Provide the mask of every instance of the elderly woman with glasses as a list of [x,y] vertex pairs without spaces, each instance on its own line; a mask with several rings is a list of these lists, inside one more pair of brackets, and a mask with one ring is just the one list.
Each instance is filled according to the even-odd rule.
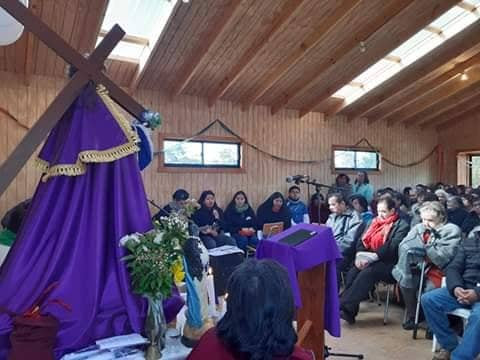
[[[416,294],[420,280],[420,276],[426,275],[426,286],[425,291],[440,287],[443,271],[453,258],[457,248],[462,238],[461,230],[457,225],[447,222],[446,208],[438,201],[424,202],[420,209],[421,223],[414,226],[400,244],[399,249],[399,260],[392,272],[393,277],[398,281],[406,306],[406,319],[402,326],[406,330],[413,330],[416,305]],[[422,275],[419,270],[419,265],[422,261],[426,261],[426,272]]]

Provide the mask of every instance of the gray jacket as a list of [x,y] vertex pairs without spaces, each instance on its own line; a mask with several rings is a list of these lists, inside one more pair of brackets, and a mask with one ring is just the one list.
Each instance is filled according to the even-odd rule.
[[411,229],[399,246],[399,260],[392,272],[393,277],[399,282],[400,286],[407,288],[413,288],[417,286],[417,282],[411,272],[410,264],[424,259],[415,258],[408,255],[408,251],[415,248],[423,249],[426,255],[430,260],[434,264],[443,270],[453,258],[455,254],[462,237],[461,229],[457,226],[450,223],[446,223],[432,232],[429,242],[424,245],[423,235],[427,228],[422,224],[418,224]]
[[326,225],[332,228],[335,239],[340,250],[343,255],[350,251],[354,251],[355,249],[356,242],[360,237],[363,232],[365,225],[357,212],[347,209],[343,214],[339,215],[332,213],[327,220]]

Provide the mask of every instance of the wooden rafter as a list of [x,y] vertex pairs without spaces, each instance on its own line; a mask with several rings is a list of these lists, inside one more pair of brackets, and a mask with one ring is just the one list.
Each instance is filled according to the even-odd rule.
[[415,125],[429,121],[462,103],[465,103],[476,97],[480,95],[480,83],[477,82],[453,94],[442,102],[434,104],[419,112],[413,116],[409,118],[404,121],[406,127],[408,128]]
[[456,106],[436,117],[432,118],[432,119],[421,124],[420,128],[423,130],[441,124],[465,113],[478,106],[479,104],[480,98],[473,98],[468,101],[464,103],[460,103]]
[[[133,94],[137,89],[138,85],[143,78],[148,68],[153,64],[155,55],[161,42],[162,37],[165,33],[164,31],[156,41],[155,44],[151,44],[152,48],[148,57],[145,62],[139,65],[128,87],[128,93]],[[174,16],[170,16],[164,28],[164,29],[168,29],[178,10],[179,6],[186,5],[182,1],[178,1],[174,6],[171,14]]]
[[186,61],[179,72],[179,75],[172,87],[171,92],[172,97],[180,94],[185,88],[198,70],[207,52],[211,49],[215,42],[219,37],[223,30],[232,18],[235,12],[239,7],[242,0],[231,0],[226,1],[216,23],[209,27],[206,32],[201,36],[202,40],[197,49],[193,52],[193,56]]
[[478,115],[480,112],[480,104],[475,102],[476,106],[472,108],[468,111],[463,113],[462,114],[452,118],[447,121],[440,124],[436,126],[436,130],[440,132],[448,129],[458,124],[472,116]]
[[[377,24],[376,29],[368,39],[367,48],[369,49],[364,53],[364,60],[354,67],[342,73],[338,80],[333,84],[331,84],[304,107],[300,112],[301,117],[313,110],[317,104],[333,94],[351,80],[360,74],[375,62],[384,57],[391,51],[427,25],[434,19],[445,12],[458,2],[454,0],[432,0],[427,2],[419,1],[415,1],[408,6],[395,17],[397,21],[392,21],[392,16],[387,18],[381,17]],[[304,91],[314,84],[320,77],[320,73],[319,76],[309,81],[308,86],[305,86],[301,89]],[[402,22],[403,28],[394,28],[398,21]],[[348,66],[346,63],[338,62],[343,65]],[[395,0],[394,4],[400,3]],[[430,8],[430,12],[425,10]]]
[[300,6],[305,0],[288,0],[280,10],[278,13],[274,14],[265,31],[262,35],[257,37],[250,47],[245,51],[238,62],[233,67],[230,71],[222,80],[208,99],[208,105],[211,107],[234,83],[248,67],[248,66],[260,51],[287,21],[291,16]]
[[440,46],[431,51],[429,55],[422,58],[407,67],[377,87],[371,90],[361,98],[340,111],[342,114],[352,118],[367,116],[374,122],[378,116],[369,116],[368,112],[372,111],[385,101],[405,89],[412,84],[453,59],[457,57],[469,49],[480,43],[480,22],[477,21],[458,34],[446,41]]
[[439,76],[424,83],[420,88],[415,91],[410,93],[402,98],[401,106],[398,108],[394,108],[381,115],[374,115],[370,117],[368,113],[364,115],[369,118],[368,124],[370,124],[376,121],[384,121],[390,119],[394,113],[404,108],[409,107],[418,99],[422,96],[461,73],[467,69],[477,64],[480,64],[480,53],[477,54],[463,62],[457,64],[452,68]]
[[[144,46],[148,46],[149,45],[149,41],[147,38],[130,35],[126,34],[122,40],[120,41],[132,44]],[[109,31],[105,29],[101,29],[98,36],[101,37],[105,37],[108,32]]]
[[469,79],[466,81],[461,80],[459,74],[454,75],[451,79],[439,86],[430,90],[419,97],[408,105],[403,107],[386,118],[385,118],[389,127],[396,123],[404,121],[414,116],[418,113],[427,108],[435,105],[450,97],[454,94],[466,88],[479,81],[480,81],[480,67],[475,66],[468,71]]
[[281,79],[283,75],[303,58],[306,54],[326,37],[342,19],[354,10],[359,1],[360,0],[346,0],[336,9],[332,15],[328,17],[325,21],[318,25],[308,37],[295,47],[293,52],[279,65],[275,69],[272,74],[264,79],[262,79],[261,86],[241,100],[242,106],[244,110],[246,109],[268,91],[275,83]]

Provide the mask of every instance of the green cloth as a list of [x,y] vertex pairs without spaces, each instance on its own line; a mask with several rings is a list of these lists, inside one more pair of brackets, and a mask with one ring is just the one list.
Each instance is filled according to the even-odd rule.
[[4,245],[10,247],[11,247],[16,238],[16,234],[7,229],[4,229],[0,231],[0,245]]

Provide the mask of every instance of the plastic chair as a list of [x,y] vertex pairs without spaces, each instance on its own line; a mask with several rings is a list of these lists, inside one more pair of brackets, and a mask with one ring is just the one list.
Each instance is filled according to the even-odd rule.
[[[466,327],[468,322],[468,318],[469,318],[471,314],[471,310],[470,309],[462,308],[458,308],[453,311],[446,313],[449,315],[456,316],[461,318],[463,322],[463,329],[465,330]],[[432,348],[432,352],[435,352],[437,349],[437,340],[435,334],[433,337]],[[442,287],[446,287],[446,279],[444,276],[442,279]]]

